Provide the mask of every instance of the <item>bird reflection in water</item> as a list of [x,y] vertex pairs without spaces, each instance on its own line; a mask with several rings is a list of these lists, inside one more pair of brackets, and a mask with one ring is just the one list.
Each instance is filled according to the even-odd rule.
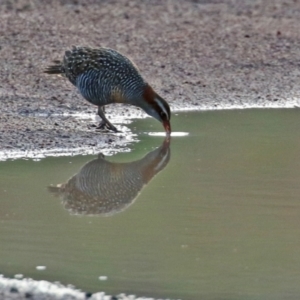
[[99,154],[97,158],[87,163],[73,176],[65,183],[59,184],[56,186],[49,186],[48,188],[51,193],[62,198],[64,207],[72,214],[110,216],[125,210],[133,203],[144,186],[158,173],[165,168],[170,159],[170,139],[166,138],[160,147],[150,152],[141,159],[136,161],[125,163],[120,163],[107,161],[103,155]]

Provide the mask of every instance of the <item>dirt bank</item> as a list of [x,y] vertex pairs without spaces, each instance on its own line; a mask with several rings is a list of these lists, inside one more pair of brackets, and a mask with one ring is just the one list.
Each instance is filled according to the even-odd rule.
[[[91,151],[123,145],[122,141],[131,134],[125,131],[121,136],[97,133],[92,126],[96,121],[75,118],[74,114],[83,113],[94,117],[95,107],[84,101],[72,85],[61,77],[43,74],[43,70],[52,60],[61,58],[65,50],[74,45],[104,46],[116,49],[130,56],[139,67],[142,73],[161,95],[169,101],[173,110],[185,108],[205,109],[243,107],[291,107],[299,105],[300,59],[300,1],[294,0],[285,1],[279,0],[271,1],[255,0],[247,1],[235,0],[163,1],[157,0],[141,1],[88,0],[16,1],[2,0],[0,8],[0,54],[1,60],[0,79],[0,147],[3,158],[19,150],[19,156],[39,153],[41,149],[46,153],[67,152],[71,149],[82,149],[84,144]],[[107,110],[116,116],[128,115],[134,117],[137,110],[121,106]]]

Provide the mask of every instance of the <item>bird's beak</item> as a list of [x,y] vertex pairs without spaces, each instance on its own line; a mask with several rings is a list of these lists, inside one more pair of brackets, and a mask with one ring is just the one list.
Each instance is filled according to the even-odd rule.
[[166,121],[163,121],[163,125],[168,136],[172,135],[171,134],[171,129],[170,122],[168,120],[164,120]]

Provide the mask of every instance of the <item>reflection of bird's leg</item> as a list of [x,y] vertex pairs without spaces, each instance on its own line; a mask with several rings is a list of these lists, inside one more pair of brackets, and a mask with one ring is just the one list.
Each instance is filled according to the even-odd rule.
[[98,155],[98,159],[105,159],[105,155],[103,153],[99,153]]
[[111,124],[108,120],[105,115],[105,110],[104,106],[98,106],[98,114],[101,119],[102,119],[97,128],[98,129],[104,129],[106,128],[111,130],[115,132],[119,132],[118,131],[115,126]]

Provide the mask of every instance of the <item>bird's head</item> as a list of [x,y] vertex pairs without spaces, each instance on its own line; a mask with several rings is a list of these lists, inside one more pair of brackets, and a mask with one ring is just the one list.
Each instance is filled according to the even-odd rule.
[[168,104],[164,99],[154,92],[154,90],[150,87],[152,86],[147,85],[144,90],[143,97],[142,105],[140,107],[148,114],[162,123],[164,127],[167,134],[168,135],[172,134],[171,133],[171,127],[170,123],[171,113],[170,108]]

